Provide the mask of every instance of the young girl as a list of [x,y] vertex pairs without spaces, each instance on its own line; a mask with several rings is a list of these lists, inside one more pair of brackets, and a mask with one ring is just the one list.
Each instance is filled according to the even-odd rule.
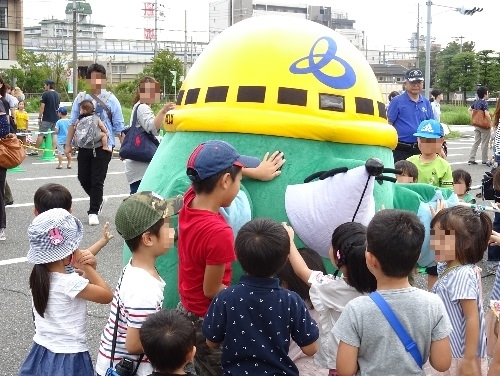
[[[25,103],[21,101],[21,102],[18,103],[18,107],[16,111],[15,112],[15,119],[17,127],[17,131],[20,132],[24,133],[28,133],[29,120],[29,116],[27,112],[25,110]],[[26,136],[19,136],[19,138],[25,145],[26,143]]]
[[[332,332],[333,327],[347,303],[351,300],[366,293],[376,291],[376,279],[367,268],[365,259],[366,243],[366,227],[358,223],[350,222],[341,225],[333,232],[330,251],[330,260],[338,270],[332,275],[325,274],[321,271],[311,270],[295,248],[291,247],[289,260],[296,274],[310,286],[309,296],[314,308],[319,315],[320,343],[319,349],[314,358],[314,363],[324,368],[329,368],[329,376],[336,376],[336,357],[338,346]],[[342,277],[337,276],[340,270],[342,273]]]
[[[29,279],[29,283],[33,299],[33,313],[35,324],[34,344],[19,372],[19,376],[36,376],[40,375],[63,376],[69,375],[94,376],[93,368],[86,342],[86,332],[87,328],[86,317],[87,313],[86,300],[104,304],[110,303],[113,297],[111,289],[87,261],[86,257],[80,258],[78,247],[83,235],[83,227],[81,222],[64,209],[51,209],[36,216],[28,229],[30,248],[27,255],[28,262],[35,264]],[[66,274],[65,266],[71,264],[83,273],[82,277],[77,273]]]
[[[304,301],[312,318],[317,322],[319,321],[319,315],[313,306],[310,297],[308,284],[301,280],[294,271],[289,259],[285,265],[277,275],[280,280],[282,287],[288,289],[297,293]],[[291,341],[288,355],[296,365],[301,376],[311,376],[326,375],[329,369],[318,367],[313,364],[313,357],[307,355],[303,353],[298,345],[293,341]],[[305,262],[310,269],[319,271],[324,274],[327,273],[321,257],[317,252],[309,248],[300,248],[298,251]]]
[[431,246],[435,251],[435,258],[438,263],[439,278],[432,290],[443,300],[453,328],[452,332],[449,337],[452,351],[452,364],[449,370],[443,373],[435,372],[431,375],[481,375],[485,376],[487,372],[486,340],[480,269],[475,264],[482,260],[492,232],[492,225],[491,220],[487,214],[464,206],[457,206],[440,210],[431,221]]
[[453,189],[455,193],[458,197],[460,201],[467,203],[474,204],[476,203],[474,196],[469,193],[471,187],[472,179],[470,174],[466,171],[462,169],[457,169],[452,172],[453,182]]

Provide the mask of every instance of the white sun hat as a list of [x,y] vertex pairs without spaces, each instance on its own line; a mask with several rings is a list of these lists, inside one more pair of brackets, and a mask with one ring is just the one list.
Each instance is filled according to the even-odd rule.
[[78,248],[83,236],[83,226],[80,220],[73,216],[65,209],[56,208],[44,212],[35,217],[28,229],[30,248],[27,255],[28,262],[35,264],[45,264],[61,260],[70,255]]

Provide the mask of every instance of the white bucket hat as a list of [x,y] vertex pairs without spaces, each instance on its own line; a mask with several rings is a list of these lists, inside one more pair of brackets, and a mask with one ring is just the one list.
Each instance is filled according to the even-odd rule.
[[35,264],[45,264],[61,260],[70,255],[78,248],[83,236],[83,226],[80,220],[70,214],[67,210],[56,208],[42,213],[35,217],[28,229],[30,248],[27,255],[28,262]]

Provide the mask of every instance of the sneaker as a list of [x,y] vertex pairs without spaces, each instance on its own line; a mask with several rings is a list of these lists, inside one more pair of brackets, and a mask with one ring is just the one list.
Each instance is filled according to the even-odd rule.
[[476,165],[479,164],[475,161],[468,161],[468,165]]
[[492,166],[492,163],[488,161],[486,162],[482,162],[482,164],[487,166],[490,167]]
[[0,241],[5,241],[6,239],[5,230],[6,229],[2,228],[0,230]]
[[94,225],[99,225],[99,221],[98,216],[97,214],[89,214],[88,217],[88,221],[89,225],[93,226]]

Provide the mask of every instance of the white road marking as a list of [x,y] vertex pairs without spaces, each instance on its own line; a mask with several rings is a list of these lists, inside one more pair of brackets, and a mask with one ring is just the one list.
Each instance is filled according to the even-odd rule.
[[0,266],[8,265],[12,264],[23,263],[27,261],[27,259],[26,257],[22,257],[20,258],[11,259],[5,260],[0,260]]
[[[40,180],[59,179],[63,179],[77,177],[77,175],[60,175],[60,176],[40,177],[30,178],[26,178],[16,179],[19,181],[29,181]],[[119,172],[108,172],[107,175],[116,175],[125,174],[124,170]]]
[[[21,204],[15,204],[6,206],[6,209],[11,208],[23,207],[27,207],[34,206],[34,203],[23,203]],[[126,197],[130,195],[129,193],[125,194],[121,194],[113,195],[102,196],[105,201],[111,198],[122,198]],[[81,198],[73,198],[72,201],[73,202],[89,201],[89,197],[85,197]]]

